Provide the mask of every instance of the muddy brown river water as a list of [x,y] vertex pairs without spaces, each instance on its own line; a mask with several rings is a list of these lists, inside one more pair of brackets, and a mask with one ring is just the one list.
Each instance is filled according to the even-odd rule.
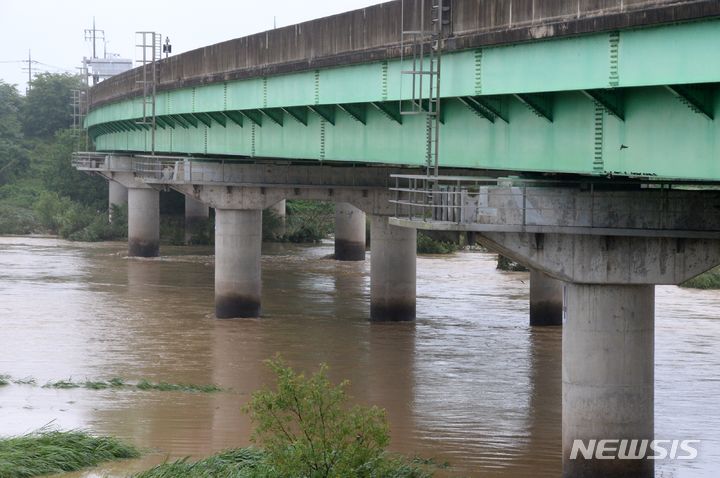
[[[119,390],[58,390],[14,384],[0,388],[0,435],[22,434],[49,424],[63,429],[78,428],[121,437],[148,451],[141,460],[121,462],[64,477],[126,476],[169,458],[206,456],[223,449],[248,445],[250,423],[240,410],[252,392],[273,379],[262,362],[280,352],[296,368],[308,371],[327,361],[333,380],[349,379],[355,402],[386,407],[392,427],[392,450],[450,461],[453,466],[446,476],[487,477],[554,477],[560,475],[561,329],[528,327],[528,274],[496,272],[494,255],[468,251],[445,257],[418,257],[418,321],[413,324],[372,324],[367,321],[369,306],[369,263],[341,263],[328,259],[332,243],[315,246],[265,245],[263,253],[263,319],[220,321],[213,318],[213,260],[211,248],[163,247],[164,257],[156,260],[127,259],[123,243],[79,244],[48,238],[0,237],[0,374],[35,378],[39,385],[56,379],[128,379],[218,385],[230,391],[213,394]],[[696,461],[658,461],[657,477],[720,477],[720,291],[700,291],[658,286],[656,309],[656,437],[703,440]]]

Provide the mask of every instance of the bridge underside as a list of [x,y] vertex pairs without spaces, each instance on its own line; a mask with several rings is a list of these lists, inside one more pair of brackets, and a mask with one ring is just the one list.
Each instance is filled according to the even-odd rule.
[[[700,22],[472,50],[444,56],[442,93],[441,166],[513,171],[720,180],[720,152],[715,140],[720,130],[714,119],[720,101],[715,92],[720,65],[706,57],[720,42],[720,21]],[[400,115],[410,98],[411,84],[401,82],[400,61],[387,61],[205,85],[162,92],[158,95],[155,151],[162,153],[257,158],[299,159],[422,166],[426,155],[426,125],[424,117]],[[145,152],[152,150],[152,133],[146,125],[136,124],[142,116],[142,97],[99,106],[91,112],[87,125],[99,151]]]

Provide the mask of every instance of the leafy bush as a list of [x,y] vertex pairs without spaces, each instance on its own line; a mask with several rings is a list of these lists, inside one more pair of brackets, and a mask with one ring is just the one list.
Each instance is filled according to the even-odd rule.
[[459,245],[451,242],[436,240],[425,234],[418,232],[417,237],[417,252],[421,254],[450,254],[455,252],[459,249]]
[[720,289],[720,266],[713,269],[691,279],[681,284],[681,287],[687,288],[704,289]]
[[35,213],[41,226],[49,232],[58,234],[64,238],[76,241],[92,242],[125,238],[127,234],[127,206],[113,206],[113,223],[109,222],[107,212],[97,210],[73,201],[67,197],[63,197],[54,192],[43,192],[34,206]]
[[384,451],[389,443],[389,429],[384,410],[377,407],[347,406],[347,381],[335,386],[327,379],[327,365],[322,365],[319,371],[309,377],[295,372],[278,358],[267,362],[277,377],[277,390],[264,390],[255,392],[246,408],[255,426],[252,441],[264,447],[267,462],[271,465],[274,476],[326,478],[415,477],[431,476],[424,471],[400,458],[392,458]]
[[331,234],[334,228],[334,204],[327,202],[293,200],[287,202],[287,210],[285,239],[294,243],[307,243],[318,242]]
[[498,255],[497,271],[498,270],[514,272],[527,272],[528,270],[525,266],[510,259],[502,255]]
[[32,210],[15,206],[0,204],[0,235],[21,235],[34,233],[40,231],[38,221]]

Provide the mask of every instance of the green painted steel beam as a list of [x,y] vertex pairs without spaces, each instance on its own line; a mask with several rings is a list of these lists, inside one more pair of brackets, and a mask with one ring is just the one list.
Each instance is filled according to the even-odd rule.
[[188,129],[193,125],[187,121],[183,116],[179,114],[174,114],[176,115],[169,115],[169,116],[175,123],[179,125],[183,128]]
[[196,113],[193,113],[192,116],[198,121],[208,127],[212,127],[212,118],[209,114],[205,113],[201,113],[200,112]]
[[714,108],[715,88],[707,85],[666,85],[666,88],[684,104],[688,106],[693,111],[699,114],[705,115],[710,120],[714,119]]
[[373,102],[370,104],[379,111],[387,118],[401,125],[403,124],[403,116],[401,113],[401,105],[400,101],[392,101],[390,102]]
[[301,124],[307,127],[308,121],[308,109],[304,107],[286,107],[281,109],[290,116]]
[[335,105],[308,105],[308,109],[316,114],[331,124],[335,125],[336,118],[335,109]]
[[157,116],[156,119],[157,124],[164,128],[163,129],[169,128],[174,129],[175,129],[175,122],[168,116]]
[[240,127],[244,127],[244,120],[245,116],[241,113],[237,111],[224,111],[220,113],[228,118],[231,122]]
[[478,116],[486,119],[492,123],[494,123],[497,116],[490,111],[472,97],[459,97],[458,100],[461,104],[465,105],[468,109]]
[[602,90],[584,90],[583,93],[589,98],[604,108],[609,113],[613,115],[624,122],[625,117],[624,108],[624,99],[623,90],[619,89],[604,89]]
[[355,104],[337,104],[338,108],[345,112],[352,118],[364,125],[367,124],[367,105],[362,103],[357,103]]
[[527,107],[537,116],[546,120],[551,123],[553,122],[553,108],[552,97],[547,94],[515,94],[514,97]]
[[244,110],[239,112],[242,116],[250,121],[255,125],[262,128],[263,122],[262,117],[262,113],[258,110]]
[[276,124],[283,127],[284,121],[283,112],[282,108],[264,108],[259,110],[262,114],[268,118]]
[[228,118],[221,112],[208,112],[207,115],[213,120],[219,124],[224,127],[226,127]]
[[184,121],[190,126],[197,128],[199,125],[199,121],[195,115],[196,114],[190,113],[183,113],[175,116],[178,117]]
[[[707,21],[486,48],[443,55],[442,111],[444,123],[440,130],[440,166],[526,172],[601,175],[634,175],[662,178],[720,180],[720,123],[713,120],[720,98],[714,91],[720,81],[720,63],[714,60],[715,51],[720,51],[720,21]],[[407,82],[401,78],[399,61],[386,61],[232,81],[167,91],[158,95],[158,124],[169,126],[156,132],[156,151],[166,153],[375,163],[422,166],[425,160],[426,125],[424,116],[402,116],[399,109],[410,93]],[[136,98],[103,105],[90,111],[87,123],[99,151],[146,151],[150,143],[148,125],[137,125],[134,131],[122,131],[115,122],[131,125],[142,116],[142,101]],[[267,115],[267,110],[283,116],[282,126]],[[200,117],[225,126],[208,129]],[[247,121],[262,128],[243,128]]]

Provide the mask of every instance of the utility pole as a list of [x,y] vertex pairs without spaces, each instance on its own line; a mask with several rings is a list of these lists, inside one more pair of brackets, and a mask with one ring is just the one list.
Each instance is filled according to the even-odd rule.
[[27,59],[28,65],[28,81],[26,90],[26,94],[30,91],[31,87],[32,79],[32,62],[31,51],[29,48],[28,53],[28,61]]
[[[84,32],[86,41],[92,41],[92,59],[98,59],[97,55],[96,40],[101,39],[105,43],[105,30],[99,30],[96,28],[95,17],[93,17],[93,24],[92,29],[85,29]],[[93,75],[93,84],[97,84],[98,80],[96,76],[97,75]]]

